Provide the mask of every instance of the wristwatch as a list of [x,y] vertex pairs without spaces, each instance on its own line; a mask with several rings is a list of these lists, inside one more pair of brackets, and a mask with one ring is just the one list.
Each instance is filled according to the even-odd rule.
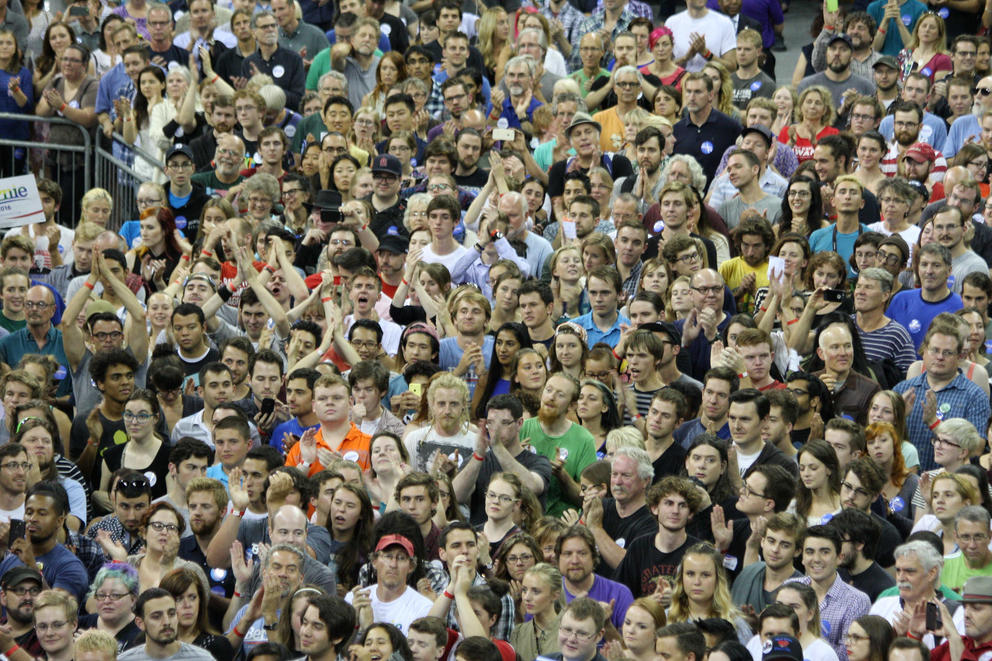
[[490,234],[490,238],[494,241],[497,241],[505,237],[504,236],[503,233],[498,230],[495,230]]

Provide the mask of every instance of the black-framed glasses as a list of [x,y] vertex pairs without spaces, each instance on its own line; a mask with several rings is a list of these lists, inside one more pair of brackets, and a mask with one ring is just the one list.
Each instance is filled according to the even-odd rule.
[[741,485],[740,490],[746,494],[744,495],[750,495],[758,498],[765,499],[768,497],[756,491],[752,488],[745,482]]
[[845,481],[841,483],[842,488],[844,488],[852,492],[856,495],[860,497],[869,497],[871,494],[866,490],[860,487],[856,487]]

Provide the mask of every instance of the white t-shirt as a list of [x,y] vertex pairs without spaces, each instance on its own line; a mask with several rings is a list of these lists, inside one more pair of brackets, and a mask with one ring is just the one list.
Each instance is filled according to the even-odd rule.
[[[390,602],[381,602],[377,596],[377,583],[369,587],[371,604],[375,622],[383,622],[395,625],[405,636],[409,631],[409,626],[414,620],[428,615],[433,603],[408,585],[406,591],[398,598]],[[349,591],[345,597],[347,603],[352,604],[353,594]]]
[[757,459],[761,452],[764,446],[762,444],[758,451],[752,454],[746,454],[742,453],[739,447],[735,446],[737,450],[737,458],[740,475],[743,477],[746,472]]
[[[385,352],[391,356],[395,356],[398,351],[403,329],[395,322],[380,318],[378,323],[383,332],[381,344]],[[347,315],[344,319],[344,334],[347,336],[354,322],[354,315]]]
[[425,427],[411,431],[406,435],[404,442],[412,462],[417,470],[429,472],[433,463],[435,455],[441,451],[454,461],[454,451],[458,449],[459,461],[458,470],[470,459],[474,446],[476,435],[464,427],[459,433],[453,436],[441,436],[436,427],[432,424]]
[[[669,17],[665,24],[674,33],[674,44],[673,59],[683,58],[688,51],[690,43],[690,35],[698,33],[704,36],[706,47],[717,56],[721,56],[730,51],[736,49],[736,33],[733,24],[729,18],[710,9],[702,18],[693,19],[686,10]],[[685,69],[690,72],[698,72],[704,68],[706,61],[701,54],[695,54],[685,65]]]
[[433,252],[431,245],[424,246],[422,250],[421,261],[424,263],[439,263],[444,265],[450,273],[454,271],[454,267],[460,259],[468,250],[464,246],[456,244],[455,250],[445,255],[441,256]]

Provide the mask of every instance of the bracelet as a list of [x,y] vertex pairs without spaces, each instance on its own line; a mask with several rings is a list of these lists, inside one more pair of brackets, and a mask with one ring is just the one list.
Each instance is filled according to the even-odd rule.
[[908,630],[906,636],[911,639],[916,641],[920,641],[922,639],[921,638],[914,636],[912,632]]
[[236,589],[233,593],[233,596],[237,598],[241,598],[243,595],[239,592]]
[[20,649],[21,649],[19,645],[15,643],[10,649],[3,653],[6,657],[13,653]]
[[91,291],[94,290],[94,285],[90,283],[87,281],[86,280],[83,284],[83,286],[91,290]]
[[473,452],[473,458],[481,462],[483,462],[485,458],[474,451]]
[[190,255],[186,254],[183,254],[181,258],[183,261],[187,261],[187,263],[190,259]]
[[617,360],[622,361],[623,359],[623,357],[622,357],[616,353],[615,349],[611,349],[611,352],[612,354]]
[[406,285],[404,286],[409,286],[410,283],[404,278],[401,279],[401,284]]
[[835,26],[831,25],[824,25],[823,28],[824,30],[832,32],[835,30]]
[[333,299],[333,297],[325,297],[321,298],[321,300],[322,303],[326,303],[332,301]]
[[214,78],[212,79],[211,80],[208,84],[212,84],[216,83],[219,78],[220,78],[219,74],[215,74]]
[[708,48],[704,51],[703,55],[704,59],[709,60],[713,57],[713,53]]
[[795,318],[790,321],[786,322],[786,325],[789,326],[794,325],[792,324],[798,323],[799,319],[800,318]]
[[64,114],[64,112],[67,107],[67,103],[64,102],[60,107],[58,111]]
[[941,420],[937,419],[932,424],[928,425],[928,428],[932,431],[934,430],[941,424]]
[[201,255],[205,256],[206,257],[213,257],[213,253],[211,251],[205,250],[201,250]]
[[878,32],[882,34],[886,34],[887,30],[888,29],[882,28],[878,28]]
[[644,416],[642,414],[638,413],[633,416],[633,420],[639,420],[644,418]]
[[246,509],[242,509],[236,513],[236,516],[241,517],[242,517],[245,515],[246,511]]
[[359,232],[363,232],[367,230],[368,228],[368,224],[366,224],[362,226],[362,227],[359,231]]
[[245,634],[239,631],[237,627],[237,624],[233,629],[233,631],[238,638],[244,638]]
[[768,308],[767,306],[760,306],[760,310],[763,312],[767,312]]
[[449,599],[450,600],[454,600],[454,595],[452,594],[447,590],[445,590],[442,596]]

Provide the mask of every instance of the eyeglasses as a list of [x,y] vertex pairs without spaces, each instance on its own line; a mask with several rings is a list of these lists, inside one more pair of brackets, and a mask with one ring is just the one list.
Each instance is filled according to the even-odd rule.
[[973,93],[979,94],[983,96],[989,96],[992,92],[992,88],[976,88]]
[[32,467],[32,463],[28,462],[9,462],[4,464],[0,465],[0,468],[3,468],[12,471],[19,469],[26,471],[30,470]]
[[106,601],[116,601],[120,600],[129,595],[129,593],[107,593],[99,592],[94,594],[94,598],[99,602]]
[[967,166],[974,167],[980,169],[987,169],[989,166],[989,161],[985,160],[977,160],[968,162]]
[[510,555],[505,558],[509,564],[513,564],[529,562],[534,560],[534,554],[529,554],[514,555]]
[[787,191],[787,197],[807,198],[811,198],[811,192],[804,190],[795,189]]
[[7,592],[11,592],[17,596],[22,597],[28,595],[35,596],[39,595],[41,591],[41,587],[21,587],[20,586],[7,590]]
[[465,98],[466,94],[457,94],[446,97],[444,99],[445,102],[453,102]]
[[690,264],[699,261],[700,257],[697,251],[692,253],[678,257],[673,261],[679,262],[683,264]]
[[19,421],[15,430],[15,434],[19,432],[24,425],[30,421],[35,420],[39,421],[43,419],[35,416],[28,416]]
[[902,259],[901,255],[888,253],[881,251],[879,251],[878,255],[883,261],[885,265],[891,266],[895,266],[901,263]]
[[575,630],[567,627],[560,627],[559,630],[560,636],[565,639],[574,638],[581,641],[588,641],[593,639],[596,634],[579,630]]
[[250,196],[248,199],[249,204],[259,204],[272,205],[272,199],[267,197],[255,196]]
[[873,115],[857,113],[850,114],[850,119],[853,121],[873,121],[876,117]]
[[958,355],[958,352],[947,350],[939,350],[931,347],[927,347],[927,352],[931,355],[935,357],[941,357],[947,359],[953,358]]
[[48,630],[57,631],[62,629],[68,624],[67,621],[60,621],[62,622],[43,623],[39,623],[34,626],[38,632],[47,632]]
[[511,504],[517,500],[513,497],[505,494],[497,494],[494,492],[488,491],[485,495],[487,500],[497,500],[500,504],[505,505]]
[[373,179],[376,180],[394,181],[398,179],[398,177],[394,175],[387,173],[381,172],[373,173]]
[[936,436],[931,438],[932,445],[936,446],[938,443],[947,446],[959,449],[961,448],[961,445],[940,437]]
[[150,528],[158,532],[164,531],[175,532],[179,531],[178,525],[174,524],[169,524],[158,521],[148,523]]
[[113,331],[109,332],[100,332],[92,333],[92,337],[102,342],[108,340],[118,340],[123,337],[123,333],[120,331]]
[[428,191],[431,192],[450,190],[452,189],[451,184],[434,184],[428,186]]
[[136,201],[139,206],[153,206],[160,205],[164,202],[158,198],[142,198],[138,197]]
[[955,536],[960,543],[969,544],[975,543],[984,544],[989,539],[989,535],[980,533],[973,535],[963,535],[959,534]]
[[63,64],[65,63],[82,64],[83,59],[69,58],[63,57],[61,61]]
[[126,420],[137,421],[142,423],[146,422],[154,416],[149,413],[135,413],[128,411],[124,411],[122,417]]
[[845,481],[841,483],[842,487],[852,492],[856,495],[860,497],[868,497],[872,494],[866,490],[860,487],[856,487]]
[[375,122],[370,119],[366,119],[358,119],[354,120],[354,126],[374,126]]
[[625,89],[631,89],[639,86],[640,83],[635,81],[626,81],[624,82],[619,82],[615,83],[616,86]]
[[27,301],[24,304],[24,308],[29,309],[37,309],[42,310],[48,308],[51,304],[47,302]]
[[723,292],[724,288],[723,286],[704,286],[700,287],[691,287],[692,290],[700,293],[705,295],[708,294],[717,294]]
[[741,485],[740,490],[746,494],[744,495],[749,495],[764,499],[768,497],[756,491],[752,488],[745,482]]

